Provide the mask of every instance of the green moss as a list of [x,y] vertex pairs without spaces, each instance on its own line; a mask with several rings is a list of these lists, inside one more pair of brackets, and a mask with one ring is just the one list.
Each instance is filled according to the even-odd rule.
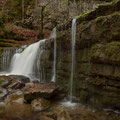
[[120,0],[114,0],[112,1],[107,3],[103,3],[98,6],[98,7],[102,8],[100,7],[107,7],[105,8],[111,7],[111,10],[113,6],[114,8],[114,5],[119,4]]
[[98,57],[102,52],[103,54],[104,48],[103,50],[104,46],[101,44],[97,44],[93,46],[92,47],[90,50],[90,57],[94,57],[94,58]]
[[92,61],[96,61],[101,62],[99,61],[113,64],[118,64],[119,63],[120,65],[120,42],[115,41],[115,42],[108,43],[104,45],[102,44],[97,44],[92,47],[90,51],[90,57]]
[[0,42],[0,47],[13,47],[13,45],[9,44],[7,44]]
[[120,11],[120,0],[115,0],[112,2],[101,4],[93,11],[90,10],[81,14],[81,15],[77,17],[79,18],[77,18],[79,23],[83,22],[84,21],[89,21],[96,18],[96,21],[100,20],[102,18],[99,16],[104,16],[114,13],[116,11]]
[[83,14],[79,14],[81,15],[76,18],[79,19],[86,16],[87,15],[93,11],[89,10],[86,12],[81,13]]
[[109,43],[106,45],[105,54],[106,55],[109,57],[116,57],[114,56],[118,57],[116,55],[120,54],[118,53],[120,50],[120,42],[112,42],[110,43]]
[[100,16],[101,17],[97,17],[95,20],[95,22],[97,22],[101,21],[102,17]]

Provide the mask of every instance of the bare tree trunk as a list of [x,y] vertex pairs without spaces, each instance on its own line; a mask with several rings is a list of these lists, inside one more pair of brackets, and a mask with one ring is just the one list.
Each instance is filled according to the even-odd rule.
[[22,22],[24,22],[24,0],[22,0]]

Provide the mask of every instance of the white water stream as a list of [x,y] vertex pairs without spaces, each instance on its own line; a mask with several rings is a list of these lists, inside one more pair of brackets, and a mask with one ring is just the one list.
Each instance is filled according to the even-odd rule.
[[24,50],[22,53],[17,53],[13,56],[10,68],[11,72],[10,70],[10,74],[19,75],[21,75],[26,76],[31,78],[33,73],[33,68],[37,55],[38,49],[41,43],[42,43],[46,40],[42,40],[36,43],[32,44],[25,49]]
[[54,41],[54,57],[53,70],[52,80],[50,81],[55,82],[56,82],[56,27],[55,29],[54,27],[53,32],[51,36],[52,39],[53,37]]
[[76,19],[77,18],[73,19],[72,24],[72,59],[71,72],[71,79],[70,77],[71,82],[69,83],[71,83],[70,90],[70,102],[72,102],[73,92],[73,81],[74,77],[75,63],[75,48],[76,34]]
[[[10,60],[7,59],[8,53],[7,55],[5,51],[5,55],[3,57],[3,62],[1,63],[5,63],[5,65],[3,64],[4,65],[3,68],[7,68],[3,71],[3,73],[1,72],[0,74],[3,75],[21,75],[29,77],[31,80],[38,79],[42,82],[46,81],[45,80],[45,73],[44,69],[41,65],[41,57],[45,48],[45,43],[46,39],[42,40],[40,40],[40,41],[30,45],[27,47],[23,49],[25,50],[21,49],[17,49],[16,52],[12,53],[14,54]],[[56,82],[56,28],[54,28],[52,33],[50,37],[51,38],[54,40],[54,58],[52,72],[52,76],[51,81]]]
[[68,101],[62,102],[62,105],[68,107],[70,106],[73,107],[77,105],[77,103],[74,103],[73,100],[73,82],[74,78],[75,66],[75,50],[76,36],[76,19],[77,18],[73,19],[72,24],[72,36],[71,34],[72,38],[71,36],[72,40],[71,42],[72,48],[72,57],[71,62],[72,62],[71,66],[71,70],[70,83],[70,96]]

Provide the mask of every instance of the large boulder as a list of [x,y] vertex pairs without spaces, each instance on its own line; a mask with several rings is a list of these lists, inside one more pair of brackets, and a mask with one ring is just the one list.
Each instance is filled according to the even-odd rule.
[[24,99],[29,102],[30,102],[35,99],[40,98],[45,98],[49,99],[55,95],[59,92],[59,87],[54,83],[40,83],[36,85],[33,85],[35,86],[31,88],[26,91],[24,95]]

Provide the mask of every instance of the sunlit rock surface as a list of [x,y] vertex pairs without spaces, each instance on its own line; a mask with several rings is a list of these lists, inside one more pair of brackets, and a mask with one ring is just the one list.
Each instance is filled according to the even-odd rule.
[[40,83],[36,85],[33,85],[35,86],[31,88],[26,91],[24,95],[25,100],[29,102],[35,99],[40,98],[45,98],[49,99],[58,94],[59,94],[59,87],[54,83]]

